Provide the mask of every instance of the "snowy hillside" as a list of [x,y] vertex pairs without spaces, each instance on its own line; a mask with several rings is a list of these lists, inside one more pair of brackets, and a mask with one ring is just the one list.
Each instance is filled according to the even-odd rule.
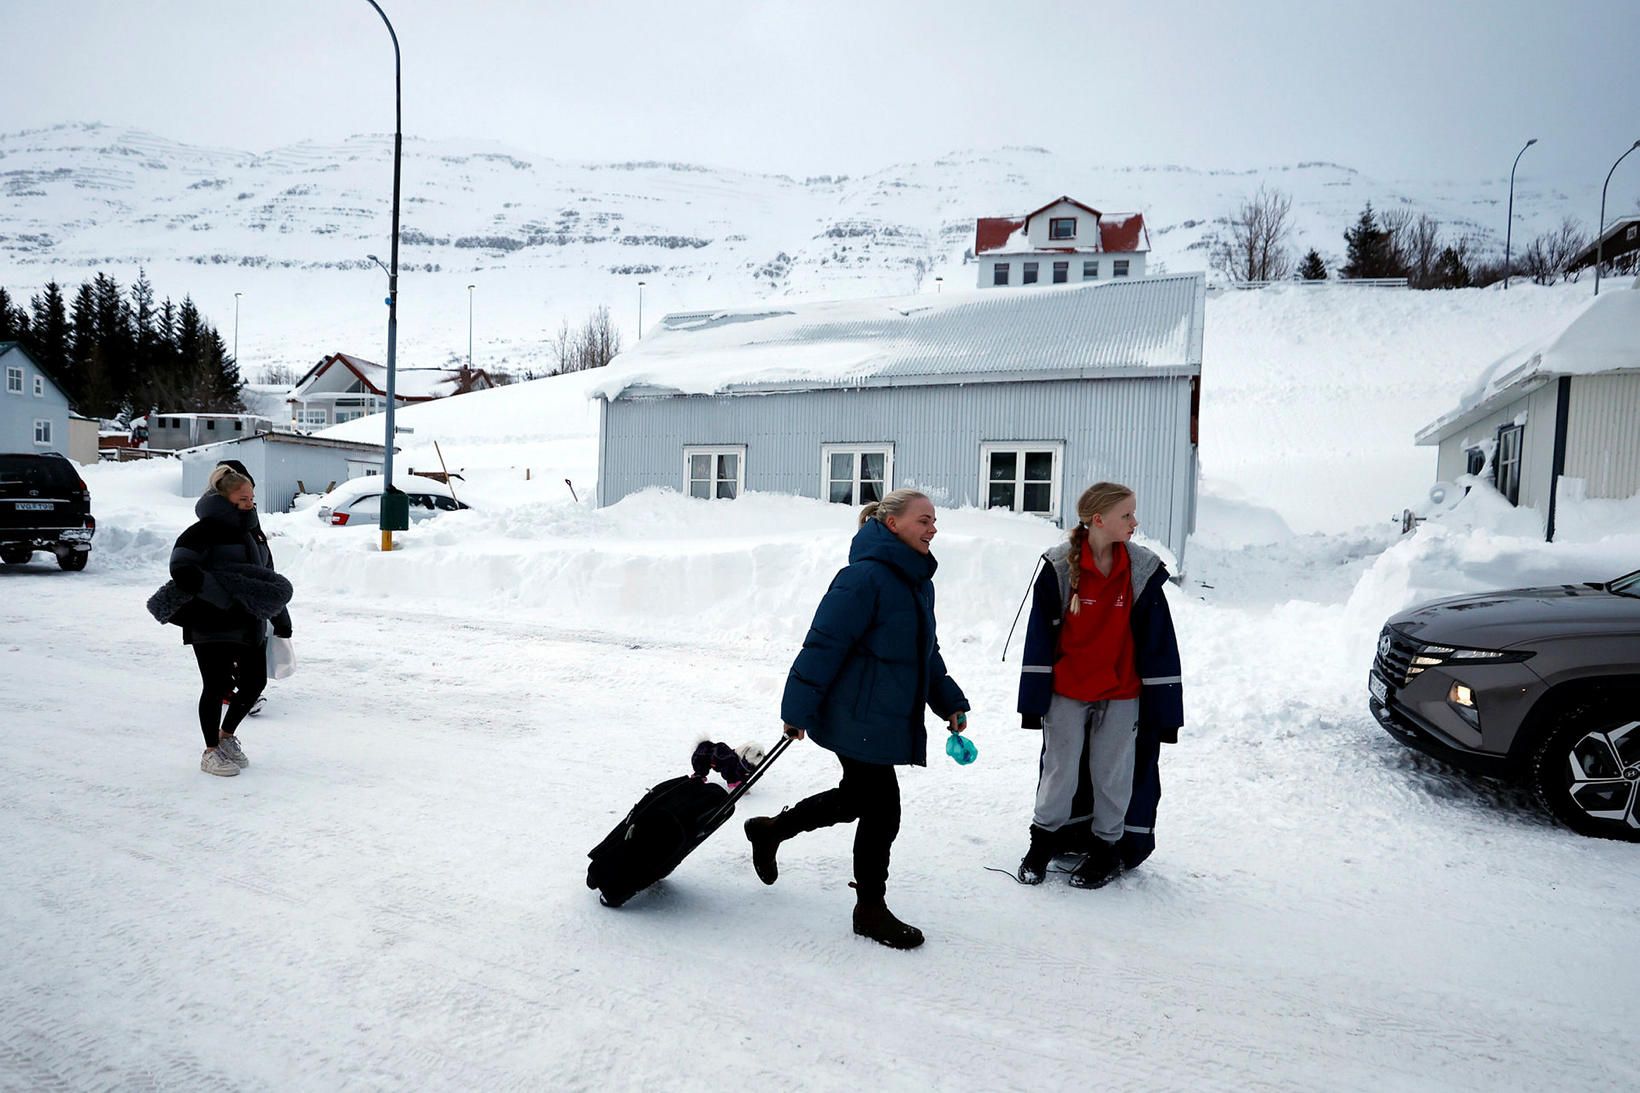
[[[933,291],[939,275],[947,291],[973,285],[977,267],[964,261],[978,216],[1023,212],[1065,192],[1111,211],[1144,211],[1153,247],[1151,271],[1204,269],[1211,224],[1264,180],[1293,194],[1297,245],[1338,257],[1344,231],[1368,199],[1380,208],[1408,201],[1458,233],[1494,239],[1501,227],[1502,179],[1403,184],[1336,164],[1273,165],[1260,173],[1114,164],[1033,147],[969,151],[849,178],[754,174],[679,163],[571,163],[500,145],[410,138],[405,143],[400,349],[405,364],[436,365],[467,353],[468,284],[474,284],[475,364],[542,368],[542,342],[564,317],[576,322],[593,306],[608,303],[629,340],[637,333],[638,280],[645,281],[645,320],[672,309],[731,305],[781,295],[851,297]],[[101,268],[128,282],[142,265],[163,294],[191,294],[227,337],[233,324],[233,293],[242,291],[240,353],[247,367],[281,363],[301,370],[328,351],[348,350],[379,359],[385,343],[384,279],[365,255],[388,257],[391,137],[376,135],[260,152],[192,147],[139,130],[69,125],[0,137],[0,282],[25,298],[51,277],[72,283]],[[1517,239],[1594,205],[1594,196],[1525,177],[1516,191]]]

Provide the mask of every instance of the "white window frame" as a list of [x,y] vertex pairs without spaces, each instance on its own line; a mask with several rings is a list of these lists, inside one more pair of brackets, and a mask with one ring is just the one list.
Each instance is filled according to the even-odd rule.
[[1082,280],[1095,280],[1099,279],[1099,269],[1100,263],[1096,258],[1092,260],[1084,260],[1082,264]]
[[21,365],[7,365],[6,370],[6,393],[21,395],[24,390],[24,371]]
[[1068,260],[1056,260],[1052,262],[1051,271],[1051,283],[1058,284],[1068,283],[1070,263]]
[[1014,502],[1011,511],[1023,512],[1025,452],[1050,450],[1053,459],[1050,486],[1050,507],[1048,513],[1034,513],[1056,522],[1060,521],[1060,509],[1063,486],[1064,441],[1042,441],[996,441],[984,442],[980,445],[979,468],[979,503],[982,508],[989,508],[991,456],[996,453],[1017,453]]
[[1011,284],[1011,264],[1007,262],[997,262],[992,264],[992,287],[1004,287]]
[[683,448],[682,465],[682,491],[685,497],[693,497],[691,489],[691,458],[699,454],[713,457],[714,477],[708,481],[713,482],[712,500],[716,500],[716,484],[719,480],[715,476],[716,457],[723,455],[737,455],[735,489],[735,500],[745,494],[746,444],[730,445],[687,445]]
[[[1074,216],[1049,218],[1049,235],[1050,243],[1077,239],[1078,217]],[[1070,230],[1067,234],[1061,235],[1056,233],[1057,226],[1067,222],[1071,225]]]
[[1130,269],[1130,260],[1126,259],[1114,259],[1113,264],[1112,277],[1128,277]]
[[43,398],[45,395],[45,388],[44,377],[36,374],[33,378],[33,395],[37,398]]
[[852,455],[851,505],[865,504],[860,499],[861,475],[861,456],[867,454],[880,454],[884,456],[884,470],[883,491],[885,495],[894,488],[894,445],[890,443],[829,443],[821,446],[819,499],[830,503],[830,488],[831,484],[830,463],[833,455],[846,454]]
[[52,421],[48,419],[34,419],[34,443],[38,446],[49,446],[53,443],[52,432]]
[[1524,454],[1524,425],[1511,423],[1498,429],[1495,462],[1495,487],[1511,505],[1518,506]]
[[1021,285],[1039,283],[1040,261],[1024,261],[1022,265]]
[[302,427],[310,428],[316,426],[328,426],[330,423],[328,410],[323,406],[310,408],[304,406],[298,410],[296,424]]

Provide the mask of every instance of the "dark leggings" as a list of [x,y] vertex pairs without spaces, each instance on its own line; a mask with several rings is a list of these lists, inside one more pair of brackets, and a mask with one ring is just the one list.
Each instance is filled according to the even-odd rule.
[[[220,742],[219,733],[234,733],[266,686],[266,653],[264,644],[249,645],[233,642],[196,644],[192,646],[202,679],[202,690],[198,707],[200,724],[207,748],[215,748]],[[223,700],[231,698],[225,717],[222,711]]]
[[859,891],[866,896],[881,896],[885,891],[892,844],[900,829],[901,813],[898,786],[894,767],[839,756],[844,775],[839,786],[798,802],[778,817],[782,837],[842,823],[858,821],[853,850],[855,880]]

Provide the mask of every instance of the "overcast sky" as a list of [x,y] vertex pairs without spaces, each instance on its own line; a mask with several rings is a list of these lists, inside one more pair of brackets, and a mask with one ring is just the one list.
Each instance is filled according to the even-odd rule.
[[[1059,2],[1052,0],[847,0],[563,2],[552,0],[384,0],[403,50],[407,136],[498,139],[531,154],[583,160],[665,159],[792,174],[856,173],[961,148],[1027,143],[1115,165],[1164,163],[1242,169],[1307,160],[1335,160],[1381,178],[1462,179],[1503,176],[1527,136],[1542,140],[1521,162],[1521,175],[1598,185],[1614,159],[1640,135],[1640,1],[1536,0],[1341,2],[1326,0]],[[135,125],[178,140],[250,150],[392,129],[390,40],[365,0],[3,0],[7,72],[0,131],[79,121]],[[1640,184],[1612,183],[1630,205]],[[1640,152],[1619,173],[1640,177]]]

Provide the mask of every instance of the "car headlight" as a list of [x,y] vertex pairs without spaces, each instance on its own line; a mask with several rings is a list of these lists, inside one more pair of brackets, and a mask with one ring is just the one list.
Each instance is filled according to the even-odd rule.
[[1413,658],[1412,663],[1421,667],[1427,667],[1456,662],[1483,662],[1496,663],[1525,661],[1535,654],[1531,651],[1506,651],[1431,645],[1424,645]]

